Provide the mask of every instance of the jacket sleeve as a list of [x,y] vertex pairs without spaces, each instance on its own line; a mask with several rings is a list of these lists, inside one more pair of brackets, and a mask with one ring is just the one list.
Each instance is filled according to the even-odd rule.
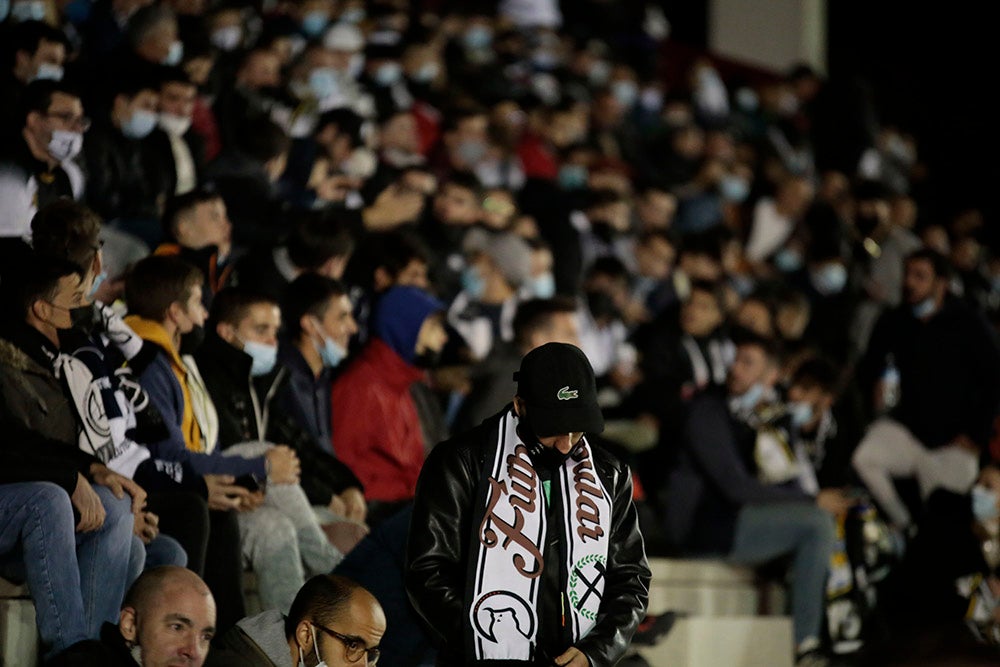
[[312,504],[328,505],[332,496],[352,487],[364,490],[360,482],[348,466],[335,457],[319,449],[311,436],[295,423],[278,414],[272,415],[267,440],[281,444],[287,444],[295,450],[301,462],[302,472],[301,484]]
[[735,438],[724,403],[711,397],[693,402],[689,416],[687,446],[698,466],[714,486],[733,504],[739,506],[749,504],[782,501],[809,500],[809,496],[798,490],[788,487],[762,484],[748,471],[735,448]]
[[332,437],[334,449],[340,461],[359,476],[367,486],[372,482],[371,467],[377,456],[376,451],[389,442],[389,435],[384,425],[394,415],[386,415],[377,409],[376,401],[368,401],[368,393],[365,387],[348,387],[338,382],[333,388],[331,403],[333,419]]
[[139,382],[149,395],[150,400],[162,417],[166,430],[166,437],[156,442],[147,443],[154,458],[164,461],[173,461],[189,464],[199,475],[214,474],[224,474],[237,476],[252,473],[262,478],[266,477],[266,466],[264,457],[246,459],[237,456],[223,457],[217,453],[209,454],[187,450],[181,427],[182,420],[183,400],[178,381],[169,369],[164,370],[159,363],[151,363],[139,374]]
[[617,475],[613,501],[612,528],[609,544],[605,590],[595,627],[575,645],[588,657],[591,667],[613,667],[627,649],[636,630],[646,613],[651,573],[648,566],[636,508],[632,500],[633,486],[629,469],[623,465]]
[[405,579],[407,592],[416,610],[439,647],[458,640],[460,647],[462,635],[467,546],[476,485],[467,463],[453,442],[440,444],[432,450],[422,469],[418,480],[406,551]]

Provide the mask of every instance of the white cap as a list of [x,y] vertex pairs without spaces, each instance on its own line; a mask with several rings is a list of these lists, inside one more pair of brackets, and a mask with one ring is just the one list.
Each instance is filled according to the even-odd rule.
[[355,25],[344,23],[337,23],[326,32],[323,39],[323,44],[324,48],[337,51],[350,52],[358,52],[364,47],[364,38],[360,30]]

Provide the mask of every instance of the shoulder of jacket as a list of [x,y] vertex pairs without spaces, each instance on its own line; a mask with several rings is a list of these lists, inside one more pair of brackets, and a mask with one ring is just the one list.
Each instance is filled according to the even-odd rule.
[[6,339],[0,339],[0,365],[7,366],[15,371],[22,372],[29,370],[33,362],[22,350]]

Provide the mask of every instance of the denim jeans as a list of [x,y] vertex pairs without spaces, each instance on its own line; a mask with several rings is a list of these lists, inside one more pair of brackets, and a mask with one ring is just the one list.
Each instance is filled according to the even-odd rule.
[[45,648],[45,656],[50,657],[78,641],[98,637],[100,625],[106,621],[116,621],[123,594],[131,542],[130,538],[132,517],[128,498],[118,501],[103,487],[95,487],[105,505],[108,517],[101,529],[87,533],[76,533],[72,504],[66,491],[46,481],[0,485],[0,559],[5,573],[20,573],[27,582],[35,604],[39,634]]
[[791,579],[791,598],[794,633],[797,646],[810,637],[819,640],[825,606],[825,595],[828,570],[835,541],[834,518],[824,510],[809,502],[789,502],[745,506],[740,510],[737,521],[733,547],[727,559],[737,564],[757,566],[790,553],[793,557]]

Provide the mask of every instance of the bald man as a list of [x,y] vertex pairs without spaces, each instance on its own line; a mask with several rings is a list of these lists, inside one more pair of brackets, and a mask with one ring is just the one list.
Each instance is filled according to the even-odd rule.
[[372,594],[353,580],[338,575],[319,575],[308,580],[298,592],[287,617],[273,610],[240,621],[235,628],[224,635],[208,661],[208,667],[314,667],[322,662],[328,667],[361,667],[375,664],[379,656],[379,646],[386,627],[386,620],[382,607]]
[[80,666],[141,667],[202,667],[215,633],[216,609],[214,600],[206,584],[192,571],[177,566],[162,566],[145,571],[128,591],[122,606],[118,626],[107,622],[102,628],[100,641],[89,641],[76,644],[50,664],[59,667]]

